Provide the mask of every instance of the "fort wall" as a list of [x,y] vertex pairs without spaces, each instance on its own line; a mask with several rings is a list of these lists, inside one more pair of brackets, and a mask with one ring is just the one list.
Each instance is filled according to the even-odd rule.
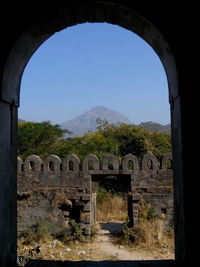
[[57,155],[49,155],[46,159],[42,160],[39,156],[33,155],[28,156],[24,161],[18,157],[18,186],[17,190],[18,208],[18,234],[28,229],[35,224],[42,221],[46,221],[51,223],[55,226],[53,231],[68,230],[70,219],[73,219],[80,224],[85,235],[90,235],[91,230],[91,226],[96,220],[95,216],[96,202],[92,180],[93,175],[98,175],[100,178],[106,175],[123,175],[124,179],[130,179],[131,187],[131,192],[129,192],[131,202],[129,214],[132,214],[130,220],[135,226],[139,220],[139,206],[142,200],[156,207],[157,213],[163,213],[168,223],[172,222],[173,218],[173,181],[172,158],[171,154],[165,154],[160,163],[153,154],[149,153],[144,155],[140,162],[135,155],[129,154],[120,159],[113,155],[107,155],[101,162],[98,157],[94,155],[89,155],[84,158],[82,162],[76,155],[71,154],[62,160]]

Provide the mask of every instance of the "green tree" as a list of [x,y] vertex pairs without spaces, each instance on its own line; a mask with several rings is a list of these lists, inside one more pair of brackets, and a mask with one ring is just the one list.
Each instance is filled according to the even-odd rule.
[[30,122],[22,123],[18,125],[18,155],[24,158],[29,155],[34,154],[40,155],[41,157],[45,157],[50,154],[54,152],[57,145],[64,137],[65,133],[70,133],[68,132],[70,131],[61,129],[60,125],[57,124],[53,125],[49,121],[45,121],[40,123],[36,122]]
[[110,143],[112,148],[113,154],[121,156],[131,153],[135,155],[140,158],[146,153],[150,151],[154,153],[158,157],[162,156],[162,155],[171,151],[171,135],[159,132],[152,132],[150,131],[131,124],[120,123],[115,125],[105,125],[99,129],[104,138]]
[[159,158],[161,157],[166,153],[168,153],[172,151],[171,140],[171,135],[169,134],[158,132],[152,132],[152,133],[149,138],[152,145],[152,153],[156,155],[158,159]]
[[71,138],[68,138],[62,141],[57,145],[55,149],[56,149],[54,153],[58,155],[63,158],[69,154],[73,153],[77,155],[80,159],[83,159],[86,155],[90,154],[94,154],[98,156],[100,159],[106,155],[109,154],[117,154],[117,146],[112,141],[112,139],[107,139],[109,138],[104,137],[101,131],[97,131],[92,133],[87,133],[84,135]]
[[145,141],[145,131],[133,125],[130,125],[122,123],[123,124],[112,125],[108,125],[108,126],[104,128],[103,135],[108,139],[112,140],[113,144],[118,147],[118,155],[123,156],[129,153],[131,153],[137,156],[140,156],[146,153],[148,149],[147,147],[147,143]]
[[69,131],[61,129],[59,125],[53,125],[48,121],[40,123],[29,122],[20,124],[19,127],[18,150],[18,154],[23,158],[31,154],[36,154],[42,157],[46,157],[50,154],[55,154],[63,158],[72,153],[77,155],[82,160],[87,154],[95,154],[101,159],[108,154],[113,154],[119,157],[131,153],[140,158],[146,153],[150,151],[156,155],[159,158],[166,153],[171,152],[171,135],[159,132],[152,132],[148,130],[140,128],[132,124],[126,124],[122,123],[113,125],[104,120],[98,120],[99,125],[95,132],[89,132],[81,136],[72,137],[68,138],[64,138],[65,133]]

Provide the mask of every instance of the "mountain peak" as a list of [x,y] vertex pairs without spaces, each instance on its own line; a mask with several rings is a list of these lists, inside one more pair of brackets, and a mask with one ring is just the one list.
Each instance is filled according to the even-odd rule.
[[103,106],[96,106],[89,110],[72,120],[64,122],[61,124],[63,129],[68,129],[73,132],[73,136],[82,135],[87,132],[90,131],[95,131],[97,126],[97,121],[96,123],[97,118],[100,118],[106,120],[111,124],[124,123],[130,124],[131,123],[129,119],[124,115],[119,112],[109,109]]
[[94,111],[105,110],[109,110],[109,109],[103,106],[97,106],[92,108],[88,111]]

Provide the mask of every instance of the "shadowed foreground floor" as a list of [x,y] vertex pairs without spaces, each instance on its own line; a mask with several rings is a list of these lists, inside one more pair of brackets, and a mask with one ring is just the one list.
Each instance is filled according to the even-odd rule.
[[152,267],[154,266],[156,267],[163,266],[161,267],[177,266],[177,265],[174,260],[166,260],[146,261],[78,261],[74,262],[70,261],[55,261],[31,260],[24,266],[29,267],[66,267],[72,266],[77,267],[91,267],[95,266],[108,267],[122,267],[120,266],[127,267]]

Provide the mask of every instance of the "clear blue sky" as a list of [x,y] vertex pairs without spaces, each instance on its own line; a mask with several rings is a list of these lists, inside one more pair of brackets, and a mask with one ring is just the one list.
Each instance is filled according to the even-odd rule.
[[41,45],[31,58],[26,67],[22,78],[21,89],[21,99],[19,113],[19,118],[30,121],[39,121],[49,120],[53,123],[60,123],[74,118],[87,110],[100,105],[120,112],[127,116],[133,123],[137,124],[143,121],[154,121],[164,124],[170,123],[170,116],[168,100],[168,88],[166,76],[164,69],[160,60],[151,47],[142,39],[135,34],[118,26],[104,23],[86,23],[70,27],[54,35]]

